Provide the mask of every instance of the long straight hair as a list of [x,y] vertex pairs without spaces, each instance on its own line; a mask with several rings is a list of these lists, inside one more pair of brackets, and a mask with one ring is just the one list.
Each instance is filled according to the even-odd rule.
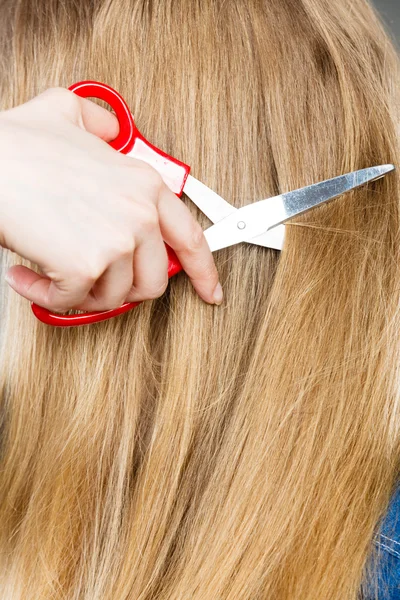
[[[375,551],[374,538],[399,474],[400,384],[400,251],[399,176],[395,173],[288,223],[283,252],[244,244],[218,252],[214,255],[226,295],[220,308],[200,301],[184,272],[172,280],[164,296],[104,323],[71,329],[53,328],[36,320],[27,301],[4,284],[4,272],[11,264],[35,265],[9,251],[3,251],[0,382],[2,438],[0,476],[0,597],[4,600],[356,600]],[[184,0],[0,0],[0,107],[8,109],[55,85],[67,86],[86,78],[111,84],[125,97],[143,134],[161,148],[192,166],[192,173],[237,207],[356,169],[389,162],[400,165],[398,142],[399,60],[373,9],[363,0]],[[184,197],[195,216],[205,228],[209,221]]]

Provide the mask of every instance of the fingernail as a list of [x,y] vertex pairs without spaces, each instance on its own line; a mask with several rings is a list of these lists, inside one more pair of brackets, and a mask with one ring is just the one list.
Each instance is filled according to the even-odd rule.
[[223,300],[223,292],[221,284],[218,282],[217,286],[215,288],[213,296],[214,302],[217,305],[221,305],[221,304]]
[[5,277],[6,282],[10,285],[13,286],[11,285],[15,284],[15,281],[12,275],[10,275],[6,274]]

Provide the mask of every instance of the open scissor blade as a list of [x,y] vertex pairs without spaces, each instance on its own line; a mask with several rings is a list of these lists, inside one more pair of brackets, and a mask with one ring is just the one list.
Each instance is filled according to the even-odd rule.
[[216,224],[207,229],[204,234],[212,252],[244,241],[253,243],[257,243],[257,237],[264,235],[267,231],[285,222],[293,217],[304,213],[313,208],[336,198],[367,183],[382,177],[394,169],[394,165],[383,165],[360,170],[315,184],[271,198],[259,201],[238,209]]
[[[185,184],[184,192],[199,209],[215,224],[238,210],[238,208],[234,207],[215,192],[200,181],[189,175]],[[276,227],[272,230],[268,231],[249,242],[258,245],[275,249],[282,249],[284,237],[284,225]]]
[[190,175],[187,178],[183,191],[200,210],[215,224],[238,210],[238,209],[230,204],[215,192],[204,184]]

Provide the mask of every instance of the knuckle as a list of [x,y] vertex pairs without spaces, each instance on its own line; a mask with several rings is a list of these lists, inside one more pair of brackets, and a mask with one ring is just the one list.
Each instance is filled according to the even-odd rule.
[[168,278],[165,279],[165,280],[154,285],[155,286],[148,287],[145,293],[147,299],[155,299],[163,295],[168,285]]
[[52,311],[61,313],[72,309],[71,303],[66,296],[65,300],[59,297],[55,303],[48,304],[48,305],[44,307]]
[[48,88],[41,94],[42,98],[44,96],[57,97],[59,98],[64,95],[67,91],[66,89],[59,86],[52,86]]
[[151,178],[151,183],[154,188],[158,191],[163,187],[164,183],[162,176],[154,169],[152,169]]
[[117,299],[114,297],[108,301],[104,301],[100,310],[112,310],[121,307],[125,302],[128,294],[127,293],[124,295],[120,295]]
[[135,215],[135,219],[136,223],[140,226],[140,231],[150,232],[157,228],[159,224],[158,212],[155,206],[151,204],[142,204],[140,205],[136,205]]
[[164,185],[164,181],[158,171],[149,164],[142,161],[142,165],[140,167],[145,179],[145,185],[150,194],[154,195],[158,197],[161,190]]
[[58,289],[55,295],[57,299],[54,299],[54,293],[49,299],[50,306],[45,307],[56,312],[62,312],[66,311],[71,310],[76,303],[76,301],[71,300],[71,289],[67,281],[65,288]]
[[77,95],[63,87],[59,87],[55,86],[49,88],[40,95],[49,99],[53,99],[58,102],[62,102],[63,105],[71,106],[75,106],[79,105],[79,99]]
[[114,236],[112,243],[112,247],[113,253],[118,257],[123,257],[128,256],[133,254],[135,246],[134,236],[125,234],[125,235]]
[[62,96],[66,96],[70,94],[70,93],[66,88],[59,86],[51,86],[43,93],[48,94]]
[[77,282],[81,285],[85,286],[94,283],[100,277],[103,272],[105,267],[101,265],[99,261],[88,261],[83,262],[81,261],[74,271],[74,277]]
[[62,313],[69,310],[73,310],[73,307],[69,306],[62,306],[59,304],[57,305],[46,306],[44,307],[52,312],[61,313]]
[[162,183],[162,178],[158,171],[152,166],[148,163],[143,161],[141,161],[141,168],[148,178],[150,182],[154,184],[154,185],[158,185]]

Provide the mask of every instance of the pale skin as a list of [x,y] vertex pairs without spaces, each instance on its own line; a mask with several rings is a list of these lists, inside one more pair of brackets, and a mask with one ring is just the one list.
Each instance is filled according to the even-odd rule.
[[72,309],[88,311],[113,309],[127,302],[158,298],[163,294],[168,284],[167,268],[168,262],[164,241],[173,248],[199,296],[208,303],[218,304],[222,303],[222,293],[214,260],[200,226],[183,202],[169,189],[155,170],[144,162],[119,154],[106,143],[117,137],[119,126],[116,117],[105,109],[62,88],[52,88],[27,103],[0,113],[0,164],[1,174],[0,217],[0,245],[37,264],[42,275],[22,265],[15,265],[7,271],[6,280],[15,291],[25,298],[52,311],[63,312]]

